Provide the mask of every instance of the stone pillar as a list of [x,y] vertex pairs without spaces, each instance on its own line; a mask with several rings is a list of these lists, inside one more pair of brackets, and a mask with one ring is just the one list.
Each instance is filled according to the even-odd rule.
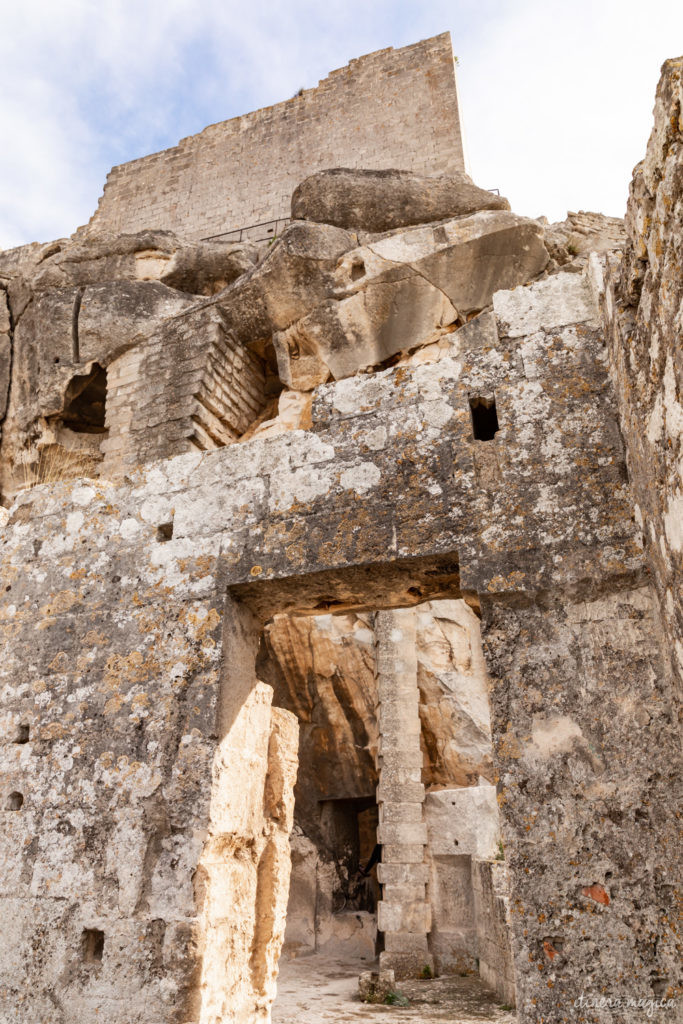
[[377,612],[375,627],[377,649],[379,744],[378,760],[379,782],[377,793],[379,808],[378,840],[382,846],[382,860],[378,867],[378,878],[382,885],[382,899],[378,906],[378,929],[384,933],[385,948],[380,957],[380,967],[393,969],[397,978],[421,975],[425,968],[433,968],[427,936],[431,926],[430,907],[426,894],[428,867],[425,858],[427,831],[423,818],[424,788],[421,777],[422,764],[417,673],[415,612],[408,609]]

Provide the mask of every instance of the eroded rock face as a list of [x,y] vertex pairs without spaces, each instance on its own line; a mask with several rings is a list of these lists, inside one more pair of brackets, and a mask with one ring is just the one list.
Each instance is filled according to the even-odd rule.
[[355,235],[335,227],[295,221],[272,246],[261,263],[220,295],[217,300],[229,329],[242,344],[250,345],[271,337],[273,331],[284,330],[328,297],[333,287],[332,273],[340,256],[356,243]]
[[[264,634],[267,661],[259,666],[260,675],[277,691],[276,701],[296,714],[300,724],[300,757],[301,771],[297,793],[297,820],[314,822],[317,818],[319,801],[327,799],[373,797],[376,784],[375,759],[378,733],[375,718],[376,693],[374,683],[374,635],[369,617],[330,616],[295,618],[279,615]],[[319,828],[311,838],[321,839]]]
[[258,260],[257,248],[249,243],[185,242],[170,231],[144,231],[116,236],[98,236],[53,244],[54,251],[47,250],[29,279],[33,292],[53,288],[80,287],[118,280],[141,281],[158,280],[177,290],[198,295],[210,295],[221,290],[252,267]]
[[623,218],[616,218],[593,212],[580,211],[568,213],[565,221],[548,224],[544,221],[544,241],[554,267],[582,268],[591,252],[604,253],[624,248],[626,240],[625,226]]
[[613,376],[618,396],[621,427],[627,445],[629,470],[636,502],[636,512],[653,570],[673,657],[673,669],[683,686],[683,612],[679,601],[683,571],[683,356],[681,341],[683,314],[683,57],[665,62],[655,101],[654,124],[644,160],[636,167],[630,189],[626,220],[628,240],[622,261],[610,260],[603,305],[607,327]]
[[467,175],[444,177],[427,177],[400,170],[357,170],[338,168],[318,172],[304,180],[292,195],[292,218],[332,224],[347,229],[379,233],[403,227],[449,219],[481,210],[510,210],[507,199],[477,187]]
[[[22,313],[13,333],[13,367],[7,413],[3,426],[1,481],[4,494],[16,492],[16,488],[37,478],[50,478],[49,469],[41,473],[46,450],[53,449],[57,475],[68,475],[70,462],[74,473],[94,473],[101,458],[100,443],[106,432],[106,369],[128,349],[139,345],[158,330],[164,321],[191,306],[193,298],[156,282],[115,281],[81,288],[53,288],[37,291]],[[94,388],[93,400],[99,405],[95,416],[92,401],[77,402],[86,387]]]
[[332,298],[274,338],[280,376],[290,386],[303,391],[325,381],[329,373],[335,379],[352,376],[360,369],[379,364],[395,354],[431,343],[440,333],[490,304],[494,291],[528,282],[542,271],[548,260],[539,224],[504,211],[483,211],[439,224],[399,231],[346,252],[339,260],[333,276]]
[[[0,281],[8,300],[11,326],[1,359],[6,378],[12,365],[16,371],[10,384],[0,470],[3,495],[9,497],[28,482],[84,473],[118,480],[132,465],[193,450],[211,450],[267,430],[270,434],[308,424],[307,400],[284,398],[276,414],[279,392],[305,394],[331,379],[343,379],[436,343],[489,303],[495,289],[521,284],[540,273],[548,260],[537,224],[506,212],[506,203],[465,181],[388,176],[400,192],[387,194],[387,203],[397,205],[401,188],[414,197],[405,207],[428,216],[447,209],[462,215],[428,227],[399,228],[375,239],[331,224],[295,220],[261,255],[250,245],[183,241],[170,232],[156,231],[30,246],[0,256]],[[369,175],[373,188],[381,187],[382,175]]]
[[11,359],[11,325],[9,308],[5,291],[0,287],[0,421],[4,418],[7,408],[10,381]]
[[[170,232],[147,231],[134,234],[27,246],[0,255],[0,283],[9,308],[1,323],[0,340],[0,405],[7,403],[2,453],[0,479],[4,496],[34,481],[81,474],[96,475],[101,471],[106,439],[111,426],[116,432],[121,425],[105,415],[106,405],[117,406],[111,383],[121,380],[121,366],[116,366],[108,381],[109,368],[132,348],[144,349],[147,342],[162,333],[165,324],[198,302],[198,296],[219,292],[254,265],[259,255],[250,244],[186,243]],[[258,414],[267,400],[258,391],[233,414],[218,418],[218,436],[210,445],[234,440]],[[174,353],[169,361],[184,368],[189,352]],[[215,414],[208,409],[196,418],[210,420]],[[145,395],[155,388],[155,381],[147,381]],[[201,393],[201,372],[193,390]],[[93,400],[100,407],[97,417],[92,414]],[[103,469],[112,476],[112,458]],[[140,407],[139,395],[128,405]],[[9,369],[12,364],[15,370],[11,384]],[[124,378],[127,387],[135,378]]]
[[247,1021],[269,1018],[268,1009],[274,997],[279,955],[284,940],[290,869],[289,835],[293,822],[293,788],[297,770],[298,727],[294,714],[271,706],[272,690],[259,682],[251,691],[230,731],[229,740],[222,742],[215,759],[209,835],[197,869],[205,892],[203,931],[207,952],[203,959],[201,986],[201,1024],[210,1024],[229,1018]]
[[476,786],[479,780],[494,781],[494,774],[490,746],[490,715],[485,663],[482,654],[478,619],[464,601],[435,601],[422,604],[416,613],[419,707],[425,756],[425,779],[428,790],[456,786]]

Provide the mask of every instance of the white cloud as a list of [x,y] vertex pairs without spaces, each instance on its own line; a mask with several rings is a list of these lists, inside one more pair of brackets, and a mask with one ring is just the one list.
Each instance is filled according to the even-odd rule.
[[500,187],[518,212],[561,219],[569,206],[622,214],[631,167],[644,154],[659,66],[683,37],[683,5],[653,0],[645,6],[632,0],[599,0],[498,2],[487,0],[333,0],[291,0],[287,3],[223,0],[67,0],[24,0],[23,5],[3,3],[0,42],[0,247],[68,234],[93,213],[110,165],[168,146],[211,123],[284,99],[355,57],[387,45],[399,46],[450,28],[460,63],[459,80],[470,161],[475,179],[485,187]]
[[683,5],[657,0],[644,4],[630,0],[576,0],[572,4],[530,0],[500,6],[505,9],[468,51],[458,74],[472,173],[486,187],[499,186],[519,213],[562,220],[567,209],[592,209],[622,217],[633,166],[642,158],[651,126],[654,95],[661,63],[683,48]]

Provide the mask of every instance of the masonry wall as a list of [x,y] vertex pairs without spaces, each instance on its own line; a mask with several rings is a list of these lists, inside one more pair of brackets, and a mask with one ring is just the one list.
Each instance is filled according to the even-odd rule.
[[429,943],[438,972],[455,973],[474,968],[481,956],[479,936],[485,925],[480,919],[482,912],[475,899],[476,889],[475,866],[479,859],[495,857],[499,850],[500,830],[495,787],[482,781],[479,785],[433,791],[428,794],[425,803],[425,818],[428,830],[428,859],[430,866],[429,895],[432,907],[432,925]]
[[514,968],[509,932],[508,881],[504,862],[491,859],[472,858],[471,877],[474,901],[479,967],[479,972],[485,984],[494,990],[501,1000],[510,1005],[515,1005],[516,1000]]
[[683,687],[683,614],[679,599],[683,569],[683,349],[680,342],[683,322],[683,276],[681,268],[683,234],[683,57],[665,62],[655,104],[655,122],[644,160],[636,167],[630,191],[626,222],[628,241],[622,261],[613,257],[608,270],[604,305],[611,364],[636,508],[656,586],[679,690]]
[[[511,876],[511,913],[520,1022],[565,1020],[581,994],[649,998],[676,988],[680,962],[672,926],[677,742],[657,609],[634,522],[603,344],[586,281],[572,273],[494,296],[494,311],[452,334],[452,351],[438,362],[350,378],[316,389],[310,428],[132,469],[126,483],[48,486],[24,494],[12,510],[0,546],[4,586],[0,608],[4,728],[2,747],[2,916],[12,924],[1,936],[0,1007],[12,1023],[32,1019],[67,1024],[95,1012],[108,1024],[207,1022],[206,1009],[217,1004],[225,949],[239,950],[235,992],[268,1007],[286,894],[275,893],[273,931],[256,935],[264,956],[244,964],[260,918],[252,910],[286,869],[282,857],[288,817],[286,806],[277,820],[262,805],[238,814],[243,787],[217,786],[222,770],[234,770],[254,729],[235,724],[254,691],[256,643],[263,622],[279,611],[409,602],[461,590],[481,597],[506,859]],[[492,441],[473,441],[468,395],[474,390],[495,394],[501,427]],[[89,928],[105,932],[102,966],[83,957],[82,931]],[[246,879],[231,933],[225,915],[233,878]],[[613,1024],[630,1018],[602,1011],[586,1014],[586,1021]],[[265,712],[257,700],[254,713],[266,735]]]
[[443,34],[397,50],[390,48],[361,57],[330,73],[318,86],[279,104],[210,126],[170,149],[112,168],[98,207],[86,230],[90,233],[128,232],[156,226],[197,240],[289,216],[291,194],[298,183],[316,170],[340,166],[377,169],[394,167],[431,175],[463,170],[464,165],[450,33]]
[[295,716],[271,707],[272,689],[255,681],[253,649],[241,650],[239,616],[225,615],[231,665],[221,672],[223,601],[215,584],[216,541],[208,538],[180,546],[156,528],[173,518],[172,507],[153,477],[142,519],[111,485],[68,485],[26,493],[0,540],[4,603],[0,607],[0,642],[3,652],[0,727],[0,1019],[8,1024],[38,1020],[54,1024],[100,1019],[111,1024],[215,1024],[230,1009],[236,1021],[258,1020],[255,1008],[270,1004],[286,909],[297,740]]

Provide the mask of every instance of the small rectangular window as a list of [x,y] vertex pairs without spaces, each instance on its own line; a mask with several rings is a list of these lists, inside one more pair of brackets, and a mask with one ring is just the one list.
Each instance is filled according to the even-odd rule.
[[173,521],[157,526],[157,541],[161,543],[169,541],[173,538]]
[[82,934],[82,952],[84,961],[88,963],[94,963],[101,962],[103,958],[104,938],[104,932],[98,929],[85,928]]
[[14,742],[18,744],[25,744],[29,742],[30,736],[30,725],[22,723],[18,725]]
[[500,428],[498,420],[495,399],[493,395],[477,395],[468,397],[472,419],[474,439],[482,441],[491,441]]

